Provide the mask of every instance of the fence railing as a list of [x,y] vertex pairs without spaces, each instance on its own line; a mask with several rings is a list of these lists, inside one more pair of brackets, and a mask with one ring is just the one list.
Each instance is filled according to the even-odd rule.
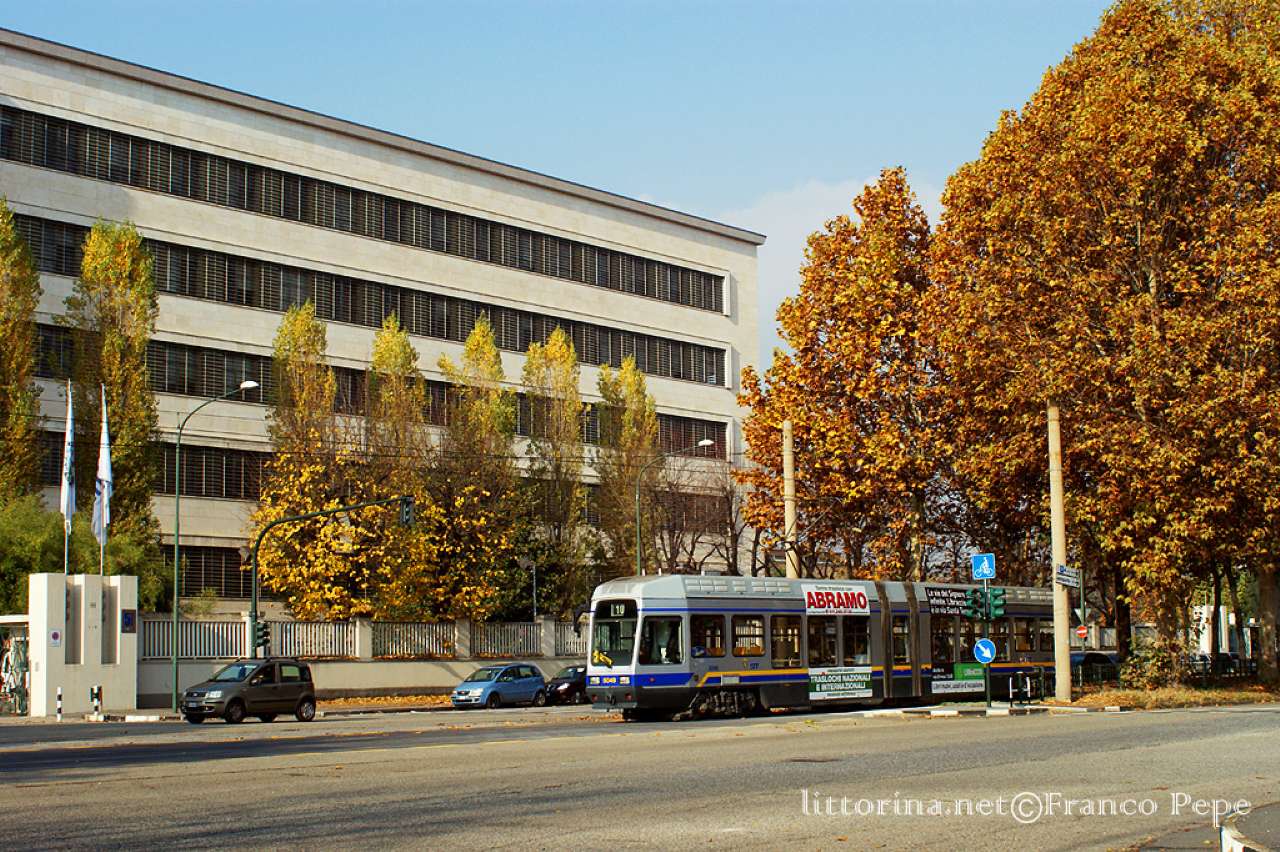
[[574,632],[575,623],[556,622],[555,627],[555,652],[557,657],[576,656],[585,656],[588,650],[589,638],[585,626],[581,631],[580,635]]
[[373,622],[372,627],[372,650],[374,658],[397,659],[447,658],[454,656],[455,626],[452,622],[434,623],[410,622]]
[[271,638],[269,653],[274,656],[314,658],[353,658],[357,657],[355,624],[351,622],[301,622],[269,621]]
[[487,623],[477,622],[472,624],[471,637],[471,652],[473,657],[486,658],[499,658],[537,656],[541,655],[541,624],[537,622]]
[[[185,659],[218,659],[239,658],[245,656],[245,625],[243,621],[178,621],[178,657]],[[172,622],[168,620],[148,619],[141,621],[141,640],[139,644],[140,659],[167,659],[172,657]]]

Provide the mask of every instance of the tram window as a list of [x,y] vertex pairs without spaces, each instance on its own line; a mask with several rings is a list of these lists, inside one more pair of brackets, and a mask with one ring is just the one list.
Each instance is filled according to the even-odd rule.
[[847,666],[864,665],[870,665],[870,641],[869,624],[870,620],[868,616],[844,616],[843,621],[843,665]]
[[935,665],[939,663],[947,664],[955,662],[956,625],[953,618],[946,616],[931,616],[931,643],[932,661]]
[[836,618],[832,616],[809,616],[808,621],[808,664],[810,668],[837,666],[837,639]]
[[597,607],[594,622],[592,641],[592,659],[598,664],[611,666],[616,665],[629,665],[632,659],[637,625],[636,612],[636,605],[634,601],[603,601]]
[[973,650],[976,639],[976,622],[966,619],[960,619],[960,632],[958,638],[958,649],[957,661],[970,663],[973,659]]
[[910,617],[903,615],[894,615],[892,621],[893,659],[894,665],[910,664],[911,660],[910,625]]
[[773,616],[770,620],[771,656],[776,667],[799,667],[801,663],[801,618],[797,616]]
[[725,629],[723,616],[715,615],[692,615],[691,620],[691,657],[723,657],[725,653]]
[[1054,640],[1053,623],[1051,619],[1039,619],[1037,622],[1038,626],[1039,640],[1039,650],[1043,652],[1052,652],[1054,649]]
[[990,638],[996,647],[997,660],[1008,660],[1010,655],[1009,644],[1010,637],[1008,619],[999,619],[991,623],[990,630]]
[[733,655],[738,657],[749,656],[764,656],[764,617],[759,615],[733,615],[732,620],[733,638],[734,642]]
[[642,665],[678,664],[682,662],[681,645],[681,619],[677,617],[645,617],[642,626],[638,663]]
[[1030,652],[1034,650],[1033,620],[1028,618],[1014,618],[1013,623],[1014,651],[1019,652]]

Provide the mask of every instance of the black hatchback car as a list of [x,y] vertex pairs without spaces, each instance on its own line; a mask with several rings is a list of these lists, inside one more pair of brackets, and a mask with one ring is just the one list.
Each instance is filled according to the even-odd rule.
[[271,722],[280,714],[291,713],[300,721],[311,721],[315,717],[316,701],[310,668],[306,664],[290,658],[272,658],[264,660],[243,660],[227,665],[206,681],[185,690],[181,708],[184,718],[192,724],[199,723],[210,717],[220,717],[233,724],[241,723],[247,716],[255,716],[264,722]]
[[547,704],[573,704],[586,703],[587,699],[586,688],[586,666],[569,666],[563,668],[547,683],[546,690]]

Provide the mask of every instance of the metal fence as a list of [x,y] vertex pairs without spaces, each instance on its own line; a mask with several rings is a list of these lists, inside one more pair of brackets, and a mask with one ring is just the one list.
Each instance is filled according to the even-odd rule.
[[485,623],[472,623],[471,636],[471,653],[474,658],[501,658],[539,656],[541,652],[541,624],[537,622]]
[[351,622],[329,622],[269,621],[271,639],[269,650],[270,655],[307,658],[356,658],[356,641],[355,624]]
[[[245,623],[241,621],[180,621],[178,623],[178,656],[183,659],[218,659],[239,658],[245,656]],[[141,635],[139,645],[140,659],[169,659],[172,655],[172,636],[173,624],[171,620],[148,619],[141,621]]]
[[588,649],[588,633],[584,627],[579,635],[574,632],[575,623],[557,622],[555,626],[555,652],[557,657],[578,656],[585,656]]
[[375,658],[389,659],[413,659],[448,658],[454,656],[454,640],[455,626],[453,622],[433,623],[411,622],[373,622],[372,627],[372,653]]

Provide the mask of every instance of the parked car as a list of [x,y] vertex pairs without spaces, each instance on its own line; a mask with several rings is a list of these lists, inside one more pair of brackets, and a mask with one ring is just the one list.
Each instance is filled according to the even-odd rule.
[[578,704],[587,702],[586,685],[586,666],[569,666],[561,669],[547,684],[547,704]]
[[291,658],[271,658],[264,660],[242,660],[223,667],[206,681],[185,690],[181,708],[185,720],[196,725],[211,717],[220,717],[229,723],[238,724],[248,716],[255,716],[264,722],[271,722],[280,714],[291,713],[300,721],[311,721],[315,717],[316,701],[311,672],[308,665]]
[[537,667],[526,663],[484,666],[463,680],[450,695],[454,708],[482,707],[497,708],[504,704],[525,703],[540,707],[546,703],[547,695],[545,678]]
[[1081,682],[1092,683],[1117,680],[1119,676],[1118,666],[1115,657],[1110,654],[1098,651],[1071,652],[1071,665],[1074,678]]

